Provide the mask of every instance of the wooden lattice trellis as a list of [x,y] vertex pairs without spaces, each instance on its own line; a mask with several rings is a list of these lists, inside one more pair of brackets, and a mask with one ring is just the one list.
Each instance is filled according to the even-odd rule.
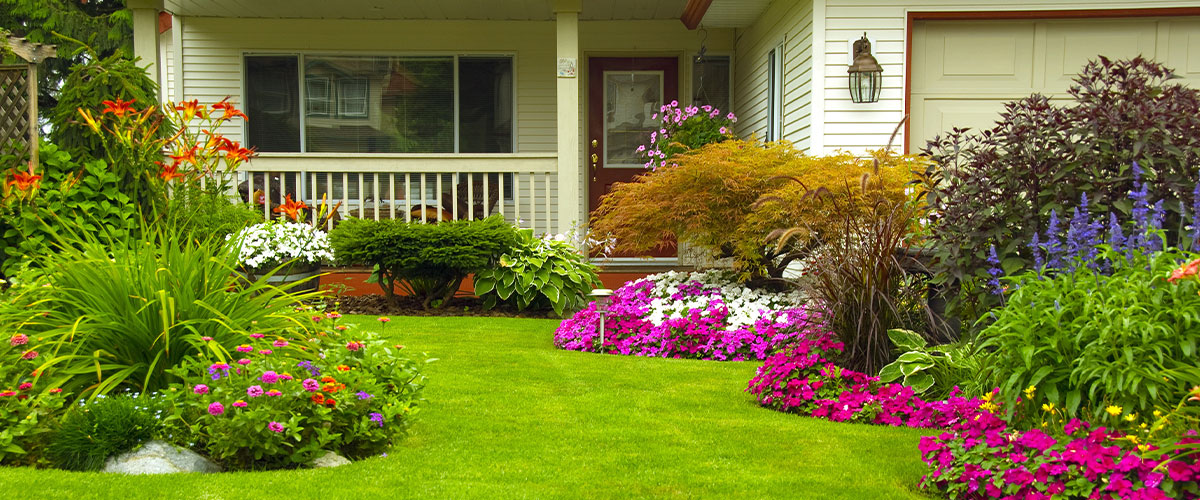
[[37,62],[56,55],[55,46],[32,43],[17,37],[7,36],[5,47],[14,55],[23,60],[26,64],[8,65],[0,65],[0,155],[13,155],[23,160],[28,159],[30,163],[36,165],[38,161],[38,137],[39,133],[37,103]]

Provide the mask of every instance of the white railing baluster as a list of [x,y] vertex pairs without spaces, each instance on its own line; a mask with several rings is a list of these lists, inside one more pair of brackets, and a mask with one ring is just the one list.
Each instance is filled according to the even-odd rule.
[[389,208],[390,216],[389,218],[394,220],[396,217],[396,209],[395,174],[393,173],[388,173],[389,188]]
[[423,173],[421,174],[420,189],[420,200],[421,222],[426,223],[428,222],[427,217],[428,206],[426,188],[427,190],[427,174]]
[[442,200],[442,174],[438,173],[436,176],[436,190],[434,194],[435,204],[435,222],[440,222],[442,219]]
[[270,172],[264,172],[264,189],[263,204],[264,218],[270,220],[270,207],[271,203],[270,198]]
[[474,220],[474,173],[468,173],[467,191],[467,197],[468,203],[467,202],[468,220]]
[[459,220],[458,204],[458,199],[459,193],[458,188],[459,180],[462,174],[457,172],[453,174],[451,189],[451,206],[452,220]]
[[374,220],[378,221],[381,218],[380,213],[380,197],[379,174],[375,173],[373,176],[373,197],[374,199],[373,204]]

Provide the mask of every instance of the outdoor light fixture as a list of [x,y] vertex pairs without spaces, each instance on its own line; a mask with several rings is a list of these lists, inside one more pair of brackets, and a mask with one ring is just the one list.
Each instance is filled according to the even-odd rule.
[[594,289],[590,294],[595,300],[595,309],[600,317],[600,346],[604,344],[605,325],[605,321],[613,292],[611,289],[602,288],[600,289]]
[[878,102],[881,92],[882,68],[871,52],[871,44],[864,31],[863,37],[853,43],[852,63],[848,69],[849,77],[849,88],[852,100],[856,103],[869,103]]

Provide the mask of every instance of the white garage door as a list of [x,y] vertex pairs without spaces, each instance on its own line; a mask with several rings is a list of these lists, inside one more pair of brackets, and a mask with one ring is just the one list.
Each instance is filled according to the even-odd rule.
[[1005,102],[1025,97],[1036,92],[1063,99],[1073,78],[1087,62],[1101,55],[1114,59],[1128,58],[1140,55],[1157,60],[1174,69],[1186,84],[1200,88],[1200,17],[1172,18],[1136,18],[997,21],[915,21],[913,29],[910,104],[911,120],[910,150],[916,152],[931,138],[954,127],[989,128],[994,125]]

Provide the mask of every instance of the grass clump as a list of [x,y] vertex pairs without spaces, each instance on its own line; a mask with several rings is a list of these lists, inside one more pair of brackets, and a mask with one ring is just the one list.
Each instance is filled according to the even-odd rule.
[[102,396],[91,402],[73,407],[63,417],[60,428],[53,435],[47,451],[48,458],[58,468],[76,471],[100,471],[108,457],[123,453],[157,436],[162,427],[158,414],[160,408],[150,398],[137,398],[127,395],[109,397]]

